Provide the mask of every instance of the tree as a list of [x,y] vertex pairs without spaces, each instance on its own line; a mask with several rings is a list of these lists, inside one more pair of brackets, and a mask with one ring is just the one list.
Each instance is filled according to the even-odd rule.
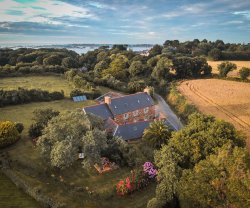
[[157,179],[158,183],[156,189],[156,196],[148,202],[147,207],[148,208],[158,208],[165,207],[166,204],[170,204],[173,203],[177,190],[178,178],[179,180],[180,175],[180,171],[181,171],[177,164],[177,156],[167,145],[163,145],[163,147],[155,153],[155,163],[158,168],[158,172]]
[[166,124],[162,121],[161,121],[158,120],[151,123],[150,123],[149,127],[144,130],[143,136],[142,138],[146,143],[155,148],[160,148],[162,144],[166,144],[168,141],[171,135],[171,132]]
[[61,60],[62,62],[61,58],[56,55],[52,55],[44,59],[43,60],[43,64],[46,65],[61,65]]
[[113,58],[111,63],[110,64],[109,68],[101,72],[103,77],[109,74],[117,79],[121,80],[125,80],[127,79],[127,75],[128,59],[123,55],[118,54],[118,55],[111,57]]
[[215,61],[220,60],[220,59],[222,55],[221,49],[220,51],[218,48],[213,48],[215,49],[210,50],[208,54],[208,56],[214,60]]
[[150,57],[151,57],[161,54],[163,47],[157,44],[153,46],[149,51]]
[[233,63],[226,61],[227,62],[223,62],[220,64],[218,66],[219,75],[222,77],[227,77],[227,75],[229,72],[237,69],[237,65]]
[[249,152],[245,149],[237,147],[233,148],[233,145],[227,144],[220,148],[216,154],[211,155],[205,160],[200,161],[194,168],[193,170],[185,170],[178,185],[178,191],[182,205],[188,208],[197,207],[202,207],[206,208],[215,207],[237,207],[246,208],[250,206],[249,200],[250,196],[250,156]]
[[10,121],[0,121],[0,148],[2,148],[11,144],[15,143],[20,137],[19,133],[16,127],[15,123],[14,123]]
[[151,75],[154,79],[160,82],[163,78],[163,80],[168,78],[169,76],[169,72],[172,66],[172,61],[170,59],[163,57],[157,62],[157,64],[154,68]]
[[75,146],[73,146],[71,142],[66,140],[62,140],[64,141],[59,141],[55,143],[53,148],[51,151],[51,165],[60,169],[63,169],[72,165],[77,157],[77,150]]
[[237,132],[232,124],[226,122],[221,120],[217,120],[213,117],[197,113],[195,113],[191,115],[190,114],[188,123],[185,128],[177,132],[174,132],[168,144],[172,149],[174,151],[178,154],[181,159],[178,163],[183,168],[191,168],[197,163],[201,160],[205,159],[209,155],[215,152],[218,147],[222,147],[225,143],[230,143],[236,146],[245,146],[245,142],[243,137]]
[[48,121],[55,117],[59,115],[59,111],[56,111],[50,108],[45,108],[47,109],[38,109],[33,112],[33,120],[36,122],[32,124],[29,129],[29,136],[33,138],[34,138],[38,137],[42,135],[42,131],[47,125]]
[[66,68],[77,68],[78,66],[78,62],[74,59],[70,57],[67,57],[62,60],[62,65]]
[[145,67],[142,63],[141,61],[133,61],[130,66],[129,69],[128,69],[131,76],[132,77],[138,76],[139,75],[144,74],[145,68]]
[[242,67],[239,72],[239,74],[242,80],[247,80],[250,75],[250,68]]
[[197,57],[193,58],[187,57],[178,57],[173,59],[173,68],[175,69],[175,73],[177,78],[183,78],[196,77],[200,77],[203,75],[210,75],[211,73],[212,68],[208,64],[205,58],[201,58]]
[[[93,165],[99,159],[100,153],[99,155],[100,149],[97,148],[105,148],[106,135],[99,127],[103,128],[103,121],[99,118],[93,115],[88,115],[84,114],[80,109],[75,111],[62,113],[59,116],[55,117],[48,122],[48,124],[43,131],[43,135],[39,137],[37,143],[40,150],[41,155],[44,160],[53,167],[56,167],[62,169],[71,165],[77,160],[77,154],[78,150],[82,151],[86,155],[86,159],[85,163]],[[62,148],[65,146],[65,149]]]

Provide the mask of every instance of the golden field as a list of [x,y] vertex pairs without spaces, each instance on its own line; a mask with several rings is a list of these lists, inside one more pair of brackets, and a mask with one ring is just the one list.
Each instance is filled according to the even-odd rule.
[[178,89],[182,94],[202,112],[206,114],[210,114],[220,119],[222,119],[231,123],[239,130],[243,131],[247,137],[247,147],[250,148],[250,84],[246,83],[216,79],[201,79],[197,80],[190,80],[179,83]]
[[[229,72],[228,76],[231,77],[239,77],[239,74],[238,73],[241,68],[244,67],[250,68],[250,61],[228,61],[234,63],[237,65],[237,70],[235,70],[231,72]],[[207,61],[208,63],[212,68],[212,73],[214,74],[218,74],[217,66],[223,62],[225,61]]]

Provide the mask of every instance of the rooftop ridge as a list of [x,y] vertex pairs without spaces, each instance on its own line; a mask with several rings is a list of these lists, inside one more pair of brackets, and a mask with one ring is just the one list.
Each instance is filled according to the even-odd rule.
[[112,98],[111,97],[111,101],[115,99],[118,99],[130,96],[134,96],[140,94],[148,94],[145,92],[137,92],[137,93],[126,95],[118,97]]

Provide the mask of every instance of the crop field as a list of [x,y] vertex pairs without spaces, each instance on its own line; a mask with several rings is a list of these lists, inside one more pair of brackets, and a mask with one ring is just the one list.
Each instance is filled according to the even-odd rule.
[[216,116],[216,117],[227,121],[233,124],[237,129],[242,131],[246,134],[247,138],[247,147],[250,148],[250,84],[246,83],[231,81],[222,80],[216,79],[202,79],[198,80],[190,80],[179,83],[178,89],[182,94],[202,112]]
[[0,89],[7,90],[18,89],[16,88],[21,87],[27,89],[37,89],[46,90],[50,92],[55,91],[59,91],[63,90],[66,97],[69,97],[70,93],[73,89],[69,84],[66,79],[65,80],[63,76],[29,76],[25,77],[19,77],[1,78],[0,81]]
[[[231,77],[239,77],[239,74],[238,73],[241,68],[244,67],[250,68],[250,61],[228,61],[234,63],[237,65],[237,70],[235,70],[231,72],[229,72],[228,76]],[[208,63],[212,68],[212,73],[214,74],[218,74],[217,66],[223,62],[224,61],[208,61]]]

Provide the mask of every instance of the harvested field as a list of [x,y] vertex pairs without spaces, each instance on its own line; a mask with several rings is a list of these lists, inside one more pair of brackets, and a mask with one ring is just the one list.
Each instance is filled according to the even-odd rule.
[[[239,74],[238,73],[241,68],[244,67],[250,68],[250,61],[228,61],[234,63],[237,65],[237,70],[230,72],[229,72],[228,76],[231,77],[239,77]],[[214,74],[218,74],[217,66],[223,62],[225,61],[207,61],[208,63],[212,68],[212,73]]]
[[242,130],[246,134],[247,138],[247,146],[250,150],[250,84],[246,83],[231,81],[222,80],[216,79],[202,79],[198,80],[192,80],[181,82],[179,86],[178,85],[178,90],[202,112],[216,116],[216,117],[227,121],[233,124],[238,130]]

